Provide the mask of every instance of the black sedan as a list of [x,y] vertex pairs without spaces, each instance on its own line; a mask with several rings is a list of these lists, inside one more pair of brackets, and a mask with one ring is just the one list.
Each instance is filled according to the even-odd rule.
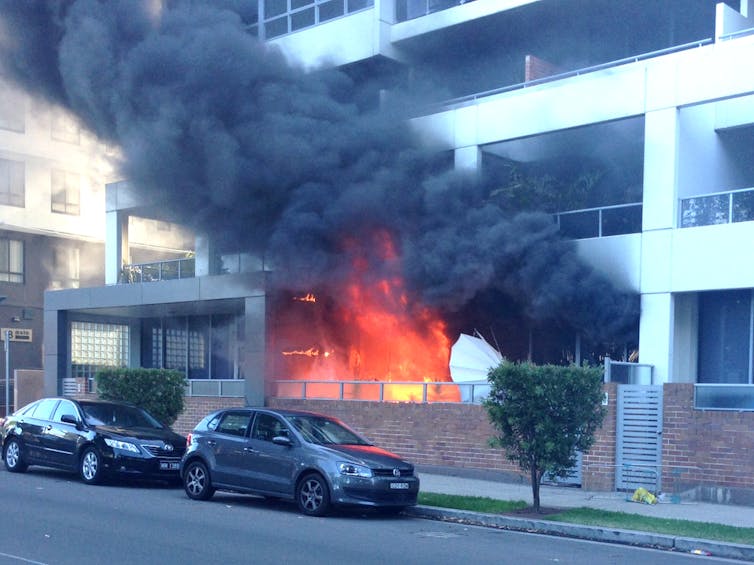
[[115,476],[177,480],[180,460],[185,451],[186,440],[159,422],[145,410],[127,403],[93,400],[75,400],[68,398],[45,398],[28,404],[5,419],[0,430],[2,454],[6,469],[11,472],[24,472],[29,465],[52,467],[78,472],[84,483],[95,484],[108,477]]
[[372,507],[395,512],[416,503],[420,484],[412,465],[390,452],[373,445],[335,418],[319,414],[292,410],[273,410],[265,408],[232,408],[211,413],[202,420],[188,437],[188,448],[181,463],[181,474],[186,494],[192,499],[205,500],[211,497],[216,489],[247,493],[295,501],[303,514],[318,516],[326,514],[333,505],[351,505]]

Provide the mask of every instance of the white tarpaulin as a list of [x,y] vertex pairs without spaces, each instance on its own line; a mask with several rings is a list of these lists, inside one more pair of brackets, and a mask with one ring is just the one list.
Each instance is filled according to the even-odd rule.
[[[499,365],[502,360],[502,355],[482,338],[461,333],[458,339],[451,349],[449,368],[452,380],[457,383],[487,385],[487,375],[490,369]],[[472,387],[461,387],[462,400],[467,401],[474,400],[470,397]],[[474,398],[488,393],[488,387],[474,387]]]

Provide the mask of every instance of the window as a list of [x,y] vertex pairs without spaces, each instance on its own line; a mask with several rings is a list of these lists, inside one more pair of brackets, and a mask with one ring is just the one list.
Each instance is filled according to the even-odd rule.
[[0,129],[21,133],[25,133],[25,99],[22,94],[13,91],[6,87],[0,87]]
[[52,412],[56,405],[58,400],[53,398],[51,399],[45,399],[40,401],[36,406],[34,410],[30,415],[33,418],[43,420],[50,420],[51,418]]
[[60,170],[53,170],[51,176],[51,212],[73,215],[80,215],[80,175]]
[[24,245],[22,241],[17,240],[0,238],[0,282],[24,283]]
[[23,162],[14,161],[5,159],[0,159],[0,204],[21,207],[25,207],[25,166]]
[[82,321],[73,321],[71,325],[71,351],[72,377],[77,378],[86,378],[91,386],[95,374],[101,367],[127,367],[129,357],[129,326],[124,324],[86,322]]
[[53,249],[53,279],[51,285],[52,289],[69,288],[79,288],[80,284],[80,249],[73,247],[64,247]]
[[65,415],[71,416],[78,421],[80,417],[76,408],[72,402],[64,400],[62,400],[59,404],[52,418],[53,421],[58,422],[62,422],[62,417]]
[[698,383],[752,384],[752,290],[718,291],[701,293],[699,300],[699,344]]
[[271,415],[262,413],[257,415],[254,421],[251,437],[254,439],[271,442],[275,436],[288,435],[287,429],[285,427],[277,418]]
[[251,417],[251,412],[228,412],[223,417],[216,429],[217,432],[243,437],[245,436]]

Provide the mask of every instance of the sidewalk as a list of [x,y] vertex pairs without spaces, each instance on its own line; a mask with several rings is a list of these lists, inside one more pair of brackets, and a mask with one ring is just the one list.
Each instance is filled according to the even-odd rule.
[[[703,551],[717,556],[754,561],[754,538],[750,545],[729,544],[649,533],[643,533],[534,520],[425,507],[412,508],[411,514],[434,519],[457,521],[474,524],[555,534],[604,541],[664,547],[681,551]],[[593,492],[571,487],[558,487],[542,485],[540,493],[541,506],[564,508],[585,507],[662,518],[714,523],[742,527],[754,527],[754,507],[696,502],[666,502],[650,505],[630,501],[630,494],[615,492]],[[504,482],[505,481],[443,474],[433,469],[430,473],[418,468],[422,492],[486,497],[504,500],[521,500],[532,504],[531,488],[529,484]]]

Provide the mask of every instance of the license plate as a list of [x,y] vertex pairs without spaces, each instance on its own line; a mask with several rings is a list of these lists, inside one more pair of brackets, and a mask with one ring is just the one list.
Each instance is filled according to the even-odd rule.
[[402,490],[406,490],[409,489],[409,483],[407,482],[394,482],[390,483],[390,489]]
[[160,462],[160,470],[170,470],[170,471],[179,469],[179,463],[177,462]]

